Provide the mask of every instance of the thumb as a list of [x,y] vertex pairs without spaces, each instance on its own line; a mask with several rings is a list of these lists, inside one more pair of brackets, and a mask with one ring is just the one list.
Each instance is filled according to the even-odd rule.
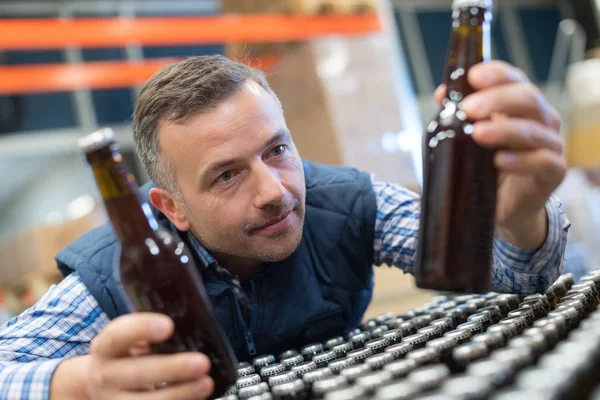
[[441,106],[442,102],[442,101],[446,95],[446,86],[443,84],[437,87],[434,93],[434,99],[435,103],[439,106]]

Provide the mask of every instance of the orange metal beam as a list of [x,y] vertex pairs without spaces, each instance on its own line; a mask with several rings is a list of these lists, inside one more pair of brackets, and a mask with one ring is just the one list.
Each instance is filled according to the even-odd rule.
[[0,25],[0,49],[53,49],[74,46],[89,48],[118,47],[133,43],[143,45],[164,45],[209,44],[232,42],[277,42],[303,40],[325,35],[340,34],[347,35],[371,33],[381,30],[381,22],[376,14],[352,16],[292,16],[270,15],[225,15],[202,17],[141,17],[133,19],[107,18],[79,18],[67,20],[55,19],[3,19]]
[[[116,61],[92,62],[77,64],[50,64],[7,66],[0,66],[0,94],[19,94],[43,92],[71,91],[81,89],[100,89],[133,87],[142,84],[161,67],[178,60],[173,58],[164,58],[160,59],[150,59],[138,62]],[[279,58],[274,55],[245,61],[250,65],[267,71],[273,69]]]

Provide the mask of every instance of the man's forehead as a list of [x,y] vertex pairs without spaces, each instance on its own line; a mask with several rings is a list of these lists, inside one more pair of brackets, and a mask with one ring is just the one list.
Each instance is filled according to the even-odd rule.
[[181,122],[171,121],[162,121],[159,126],[161,148],[170,158],[175,155],[179,157],[186,153],[191,153],[198,163],[208,162],[212,156],[221,156],[223,151],[237,143],[243,144],[250,142],[259,144],[282,129],[286,128],[281,108],[270,94],[256,83],[249,80],[240,91],[230,98],[223,101],[210,110],[196,114]]

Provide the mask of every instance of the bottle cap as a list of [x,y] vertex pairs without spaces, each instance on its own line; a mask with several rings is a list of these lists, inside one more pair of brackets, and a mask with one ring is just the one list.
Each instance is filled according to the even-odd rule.
[[420,391],[420,387],[411,382],[405,381],[402,381],[389,384],[380,388],[376,391],[374,399],[377,400],[404,400],[413,399]]
[[371,372],[365,375],[361,376],[356,379],[356,385],[362,388],[367,392],[372,392],[377,388],[382,386],[392,381],[392,374],[388,371],[379,371],[375,372]]
[[304,346],[300,351],[300,352],[304,357],[306,361],[311,360],[314,356],[323,352],[323,345],[320,343],[315,343]]
[[305,373],[302,378],[304,382],[308,385],[318,381],[323,380],[334,375],[332,369],[328,367],[320,368],[316,370]]
[[325,400],[359,400],[365,398],[366,391],[362,387],[358,386],[349,387],[336,390],[329,393],[325,396]]
[[94,151],[103,147],[112,142],[114,137],[114,133],[112,129],[108,128],[102,128],[91,133],[78,139],[78,144],[85,152],[89,152]]
[[454,9],[454,10],[466,7],[476,7],[485,8],[489,10],[491,10],[493,6],[493,1],[491,0],[454,0],[452,5],[452,9]]
[[262,355],[255,358],[254,359],[252,363],[255,368],[255,369],[259,370],[264,367],[268,365],[274,364],[276,361],[275,356],[270,354],[266,354],[268,355]]

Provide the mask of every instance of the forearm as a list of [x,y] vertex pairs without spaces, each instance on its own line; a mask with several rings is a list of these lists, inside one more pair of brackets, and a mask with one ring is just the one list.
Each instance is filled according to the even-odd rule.
[[[0,398],[4,399],[15,398],[33,400],[48,400],[50,391],[50,383],[55,370],[62,360],[51,360],[37,361],[25,363],[12,363],[0,364]],[[52,400],[60,398],[58,397],[52,397]]]
[[545,207],[539,210],[539,212],[533,215],[529,219],[520,221],[510,228],[506,227],[498,228],[496,230],[497,235],[504,240],[517,248],[528,251],[531,250],[537,250],[542,247],[548,236],[548,214]]

